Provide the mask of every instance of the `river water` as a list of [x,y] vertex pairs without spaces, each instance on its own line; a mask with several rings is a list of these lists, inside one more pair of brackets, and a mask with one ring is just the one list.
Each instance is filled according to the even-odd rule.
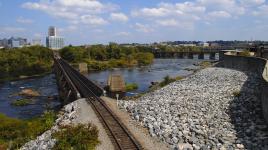
[[[54,75],[51,74],[46,76],[38,78],[21,80],[17,81],[10,82],[8,81],[1,85],[0,86],[0,113],[4,113],[8,116],[16,118],[22,118],[22,119],[35,117],[40,115],[47,109],[57,109],[61,106],[58,98],[50,100],[46,97],[58,95],[58,91]],[[137,90],[127,93],[128,97],[142,92],[146,92],[151,84],[151,82],[161,81],[164,77],[168,75],[172,77],[181,76],[186,76],[192,73],[192,71],[187,71],[187,69],[195,69],[199,67],[193,65],[203,60],[193,59],[155,59],[153,64],[147,67],[124,69],[115,69],[95,72],[91,72],[86,75],[88,78],[95,81],[101,85],[106,85],[109,74],[120,74],[124,76],[125,82],[130,83],[137,83],[139,88]],[[11,103],[12,101],[23,98],[17,94],[22,90],[29,88],[38,91],[42,96],[34,98],[33,104],[25,106],[12,106]]]

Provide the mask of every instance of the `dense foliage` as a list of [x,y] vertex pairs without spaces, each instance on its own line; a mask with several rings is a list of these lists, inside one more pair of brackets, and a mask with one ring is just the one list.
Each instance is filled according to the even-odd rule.
[[2,114],[0,114],[0,149],[11,149],[11,150],[20,148],[25,143],[33,139],[34,139],[45,131],[51,128],[55,120],[56,116],[54,112],[46,112],[45,114],[40,117],[28,120],[21,120],[13,118],[10,118]]
[[128,46],[130,47],[125,46],[121,46],[117,44],[113,43],[108,44],[110,45],[93,45],[87,48],[70,46],[64,48],[60,50],[60,55],[66,60],[72,63],[75,63],[86,62],[88,65],[89,70],[100,70],[117,67],[131,67],[137,65],[148,65],[152,63],[154,58],[152,53],[150,53],[152,48],[140,46]]
[[98,132],[97,127],[90,124],[82,125],[84,124],[79,124],[75,126],[65,126],[59,131],[53,134],[53,137],[57,139],[56,145],[52,148],[55,150],[94,150],[95,148],[100,142],[98,139]]
[[52,51],[47,48],[39,46],[33,46],[31,47],[26,47],[15,49],[4,49],[0,50],[0,69],[1,75],[0,73],[0,78],[7,78],[18,77],[22,75],[29,76],[38,74],[42,74],[50,71],[53,62],[52,59]]

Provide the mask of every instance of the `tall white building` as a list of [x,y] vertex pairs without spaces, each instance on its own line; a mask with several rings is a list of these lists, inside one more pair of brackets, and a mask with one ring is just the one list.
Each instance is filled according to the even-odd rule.
[[50,26],[48,30],[48,36],[57,36],[56,29],[56,27],[52,26]]
[[58,50],[64,47],[64,38],[59,36],[57,36],[56,27],[50,26],[48,30],[48,37],[46,39],[46,46],[51,49],[54,50]]

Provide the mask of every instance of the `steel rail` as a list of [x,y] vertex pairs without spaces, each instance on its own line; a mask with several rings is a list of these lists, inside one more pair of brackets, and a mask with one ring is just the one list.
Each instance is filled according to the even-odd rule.
[[[72,68],[69,64],[64,61],[59,59],[59,63],[66,69],[66,73],[69,75],[71,80],[73,80],[78,89],[80,93],[83,97],[86,97],[88,102],[91,103],[94,108],[94,110],[98,113],[104,124],[107,128],[108,130],[111,134],[115,143],[118,147],[120,149],[127,149],[128,146],[129,148],[130,149],[141,149],[141,147],[138,143],[132,136],[126,128],[120,121],[116,116],[110,109],[103,101],[103,100],[96,96],[94,92],[92,92],[91,88],[85,83],[88,83],[84,81],[89,79],[81,78],[80,73],[76,70]],[[109,117],[111,117],[110,121],[115,121],[111,124],[115,123],[120,127],[119,131],[121,129],[127,138],[128,139],[122,139],[118,138],[116,131],[109,125]],[[128,144],[123,145],[121,140],[125,140],[129,139],[130,143],[124,142]],[[103,113],[104,109],[110,116],[107,117],[107,114]],[[96,104],[99,103],[100,105]]]

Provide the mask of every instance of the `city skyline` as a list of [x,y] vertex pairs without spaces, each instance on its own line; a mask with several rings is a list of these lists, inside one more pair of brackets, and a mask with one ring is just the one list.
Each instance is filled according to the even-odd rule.
[[214,40],[267,40],[268,36],[264,33],[268,31],[267,23],[268,9],[267,1],[263,0],[200,0],[186,1],[164,0],[166,1],[152,0],[145,1],[139,0],[130,2],[115,0],[79,0],[75,1],[69,0],[40,0],[42,1],[18,0],[11,1],[5,0],[0,0],[0,13],[9,15],[1,15],[0,19],[5,21],[0,22],[0,38],[15,36],[16,37],[25,37],[29,39],[40,38],[44,44],[45,38],[47,35],[47,28],[50,26],[56,26],[60,35],[66,39],[66,45],[71,44],[76,45],[113,42],[124,43],[146,43],[164,41],[189,40],[199,40],[203,41]]

